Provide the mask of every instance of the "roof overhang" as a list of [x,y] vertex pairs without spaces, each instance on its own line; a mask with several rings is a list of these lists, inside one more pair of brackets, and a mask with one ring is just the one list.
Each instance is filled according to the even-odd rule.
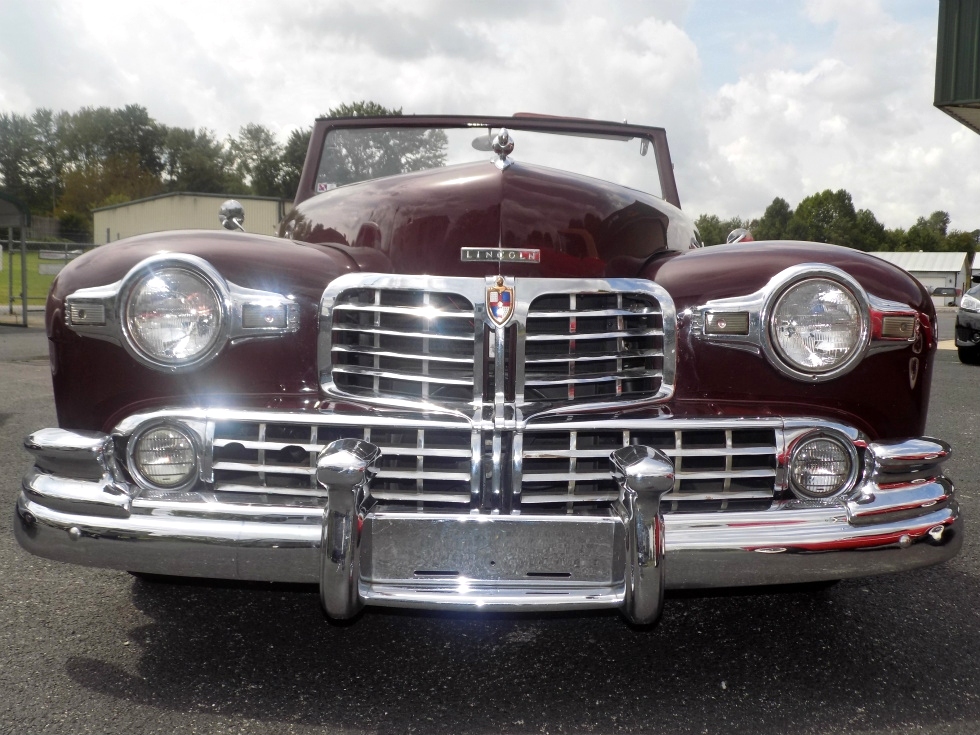
[[936,77],[934,105],[974,131],[980,132],[980,65],[977,61],[980,55],[980,4],[972,0],[940,0],[937,45]]

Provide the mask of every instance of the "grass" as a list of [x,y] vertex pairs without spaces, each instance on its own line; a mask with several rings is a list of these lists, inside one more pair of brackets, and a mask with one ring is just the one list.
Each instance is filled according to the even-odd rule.
[[[11,302],[11,273],[13,277],[13,298],[14,306],[19,306],[21,302],[21,255],[19,250],[12,253],[8,253],[4,242],[3,265],[0,274],[0,306],[8,306]],[[55,275],[43,275],[39,273],[39,267],[42,262],[51,265],[53,261],[40,261],[38,251],[27,251],[27,287],[28,305],[44,305],[51,283],[54,279]]]

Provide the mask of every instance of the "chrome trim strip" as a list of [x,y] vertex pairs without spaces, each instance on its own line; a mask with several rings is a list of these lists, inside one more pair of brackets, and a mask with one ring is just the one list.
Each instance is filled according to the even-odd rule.
[[[867,356],[871,338],[871,308],[868,294],[858,281],[846,272],[836,267],[820,263],[803,263],[785,269],[771,278],[766,285],[754,293],[730,298],[711,300],[687,312],[691,318],[691,333],[695,337],[717,345],[749,350],[764,355],[773,366],[788,377],[812,383],[829,381],[849,372]],[[782,294],[795,283],[815,278],[824,278],[838,282],[856,298],[861,316],[860,334],[856,348],[850,357],[835,369],[820,373],[805,373],[786,362],[773,344],[770,332],[770,312]],[[716,312],[748,312],[748,334],[706,333],[707,313]]]
[[[299,307],[292,297],[272,292],[242,287],[227,281],[211,263],[197,256],[178,253],[163,253],[145,259],[132,268],[120,281],[103,286],[79,289],[66,297],[65,323],[68,328],[81,335],[104,340],[121,346],[136,360],[147,367],[167,373],[180,373],[194,370],[213,360],[227,345],[259,338],[279,337],[297,332],[300,324]],[[207,282],[218,296],[221,324],[214,345],[205,353],[187,363],[173,364],[157,361],[137,348],[129,336],[124,312],[131,291],[146,274],[157,268],[181,268],[192,272]],[[285,327],[244,327],[242,314],[244,306],[254,306],[285,309]],[[106,316],[102,324],[74,323],[71,316],[86,307],[101,308]]]
[[[319,581],[322,510],[195,503],[167,503],[133,500],[133,513],[127,518],[96,517],[52,509],[22,493],[17,502],[14,535],[25,550],[41,557],[91,566],[162,574],[233,579],[311,583]],[[954,499],[945,506],[907,520],[856,527],[848,525],[843,507],[781,508],[763,512],[665,515],[666,588],[671,589],[789,583],[867,576],[928,566],[951,559],[962,545],[962,522]],[[421,589],[410,584],[367,589],[361,584],[358,592],[368,603],[428,607],[475,607],[492,592],[471,596]],[[563,607],[576,598],[581,607],[615,606],[623,597],[591,596],[580,590],[552,600],[540,599],[546,607]],[[530,598],[522,609],[542,609]],[[491,602],[480,609],[495,609]]]

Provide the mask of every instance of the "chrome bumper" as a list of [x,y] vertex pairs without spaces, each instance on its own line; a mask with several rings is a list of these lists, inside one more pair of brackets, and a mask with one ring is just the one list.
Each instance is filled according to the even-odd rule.
[[163,501],[140,498],[115,470],[106,436],[51,429],[34,434],[26,441],[36,463],[24,479],[16,507],[15,534],[23,549],[46,558],[92,566],[156,574],[319,584],[324,607],[332,617],[350,617],[364,604],[406,607],[502,610],[535,610],[619,607],[633,622],[651,622],[660,614],[663,588],[701,588],[796,583],[864,576],[928,566],[954,557],[962,543],[962,525],[952,483],[937,472],[949,446],[932,438],[869,444],[864,479],[846,497],[829,504],[783,502],[765,511],[662,514],[658,506],[672,472],[668,458],[647,447],[628,447],[613,453],[611,470],[622,488],[620,500],[610,511],[591,515],[407,513],[368,503],[375,447],[357,440],[336,441],[321,454],[316,476],[327,489],[328,507]]

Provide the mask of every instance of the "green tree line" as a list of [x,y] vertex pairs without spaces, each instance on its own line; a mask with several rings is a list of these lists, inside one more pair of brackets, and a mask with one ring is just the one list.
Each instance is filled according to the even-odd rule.
[[[166,126],[152,118],[143,106],[128,105],[120,109],[86,107],[74,112],[39,109],[32,114],[0,113],[0,189],[26,203],[33,214],[58,218],[63,232],[92,235],[92,209],[170,192],[221,193],[292,198],[297,190],[312,127],[292,131],[282,143],[267,126],[251,123],[243,126],[236,135],[222,139],[210,130]],[[373,102],[358,102],[329,109],[325,117],[401,114],[401,110],[387,109]]]
[[785,199],[776,197],[760,218],[749,220],[737,217],[722,221],[718,216],[702,214],[695,222],[706,245],[724,243],[732,229],[747,228],[755,240],[785,239],[832,243],[864,251],[967,252],[972,256],[977,249],[980,238],[980,230],[964,231],[949,229],[950,217],[946,211],[936,211],[925,217],[920,216],[910,228],[887,229],[869,209],[856,210],[850,193],[842,189],[836,191],[826,190],[806,197],[793,210]]

